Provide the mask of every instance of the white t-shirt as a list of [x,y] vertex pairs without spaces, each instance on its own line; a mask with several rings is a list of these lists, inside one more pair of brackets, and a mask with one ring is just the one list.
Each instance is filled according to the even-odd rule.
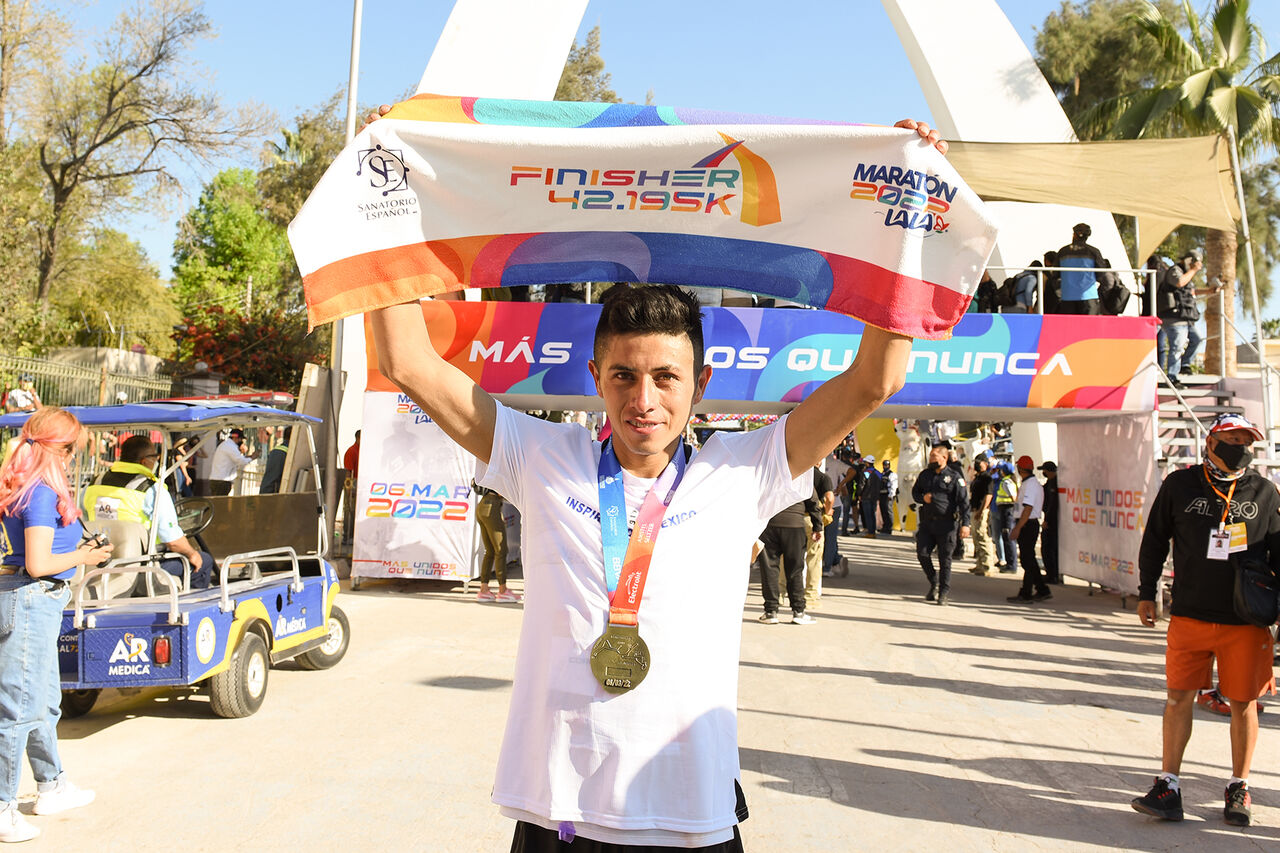
[[1043,486],[1036,477],[1031,476],[1021,482],[1016,501],[1019,506],[1031,506],[1031,511],[1028,520],[1040,519],[1042,515],[1044,498]]
[[[730,436],[718,434],[691,458],[658,536],[639,614],[640,632],[652,655],[650,672],[636,690],[616,695],[606,693],[590,672],[589,651],[605,629],[609,604],[604,578],[597,473],[601,446],[582,427],[544,422],[499,406],[490,464],[478,464],[476,482],[501,493],[522,511],[526,595],[512,699],[492,797],[504,814],[554,829],[563,821],[574,822],[576,834],[604,842],[704,846],[731,839],[736,822],[734,782],[739,778],[736,710],[742,615],[747,591],[752,543],[774,513],[811,495],[811,471],[792,479],[786,462],[785,417],[770,427]],[[635,513],[645,491],[623,473],[629,516]]]
[[253,460],[242,453],[234,440],[227,438],[219,444],[213,456],[210,479],[224,481],[234,480],[238,471],[249,464]]

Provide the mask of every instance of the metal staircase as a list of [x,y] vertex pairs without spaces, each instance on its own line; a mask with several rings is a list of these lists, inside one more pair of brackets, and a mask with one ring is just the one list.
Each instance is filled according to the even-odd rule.
[[1197,374],[1183,378],[1184,387],[1178,390],[1161,380],[1157,388],[1157,439],[1162,477],[1175,467],[1200,463],[1207,425],[1216,416],[1223,413],[1243,414],[1243,408],[1235,403],[1233,394],[1222,389],[1220,376]]

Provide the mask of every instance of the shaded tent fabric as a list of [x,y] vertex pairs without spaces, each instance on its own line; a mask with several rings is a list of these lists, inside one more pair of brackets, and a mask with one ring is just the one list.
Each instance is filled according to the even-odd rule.
[[1193,138],[1063,143],[952,142],[947,158],[971,188],[985,201],[1042,202],[1100,209],[1139,218],[1139,257],[1147,258],[1173,229],[1182,224],[1198,225],[1221,230],[1233,230],[1239,217],[1227,141],[1219,135]]

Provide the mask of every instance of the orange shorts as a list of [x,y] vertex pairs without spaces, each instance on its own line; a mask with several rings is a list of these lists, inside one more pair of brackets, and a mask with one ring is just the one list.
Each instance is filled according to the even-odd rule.
[[1251,625],[1230,625],[1206,622],[1186,617],[1172,616],[1167,636],[1166,663],[1166,681],[1169,690],[1195,690],[1213,687],[1212,671],[1215,658],[1218,666],[1218,689],[1225,698],[1241,702],[1252,701],[1267,692],[1275,693],[1273,670],[1273,640],[1269,630]]

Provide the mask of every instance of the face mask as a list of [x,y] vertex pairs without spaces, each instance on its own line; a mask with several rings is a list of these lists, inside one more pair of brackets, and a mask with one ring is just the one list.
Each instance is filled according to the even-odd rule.
[[1219,442],[1214,452],[1230,470],[1240,470],[1250,465],[1254,458],[1251,448],[1247,445],[1236,445]]

